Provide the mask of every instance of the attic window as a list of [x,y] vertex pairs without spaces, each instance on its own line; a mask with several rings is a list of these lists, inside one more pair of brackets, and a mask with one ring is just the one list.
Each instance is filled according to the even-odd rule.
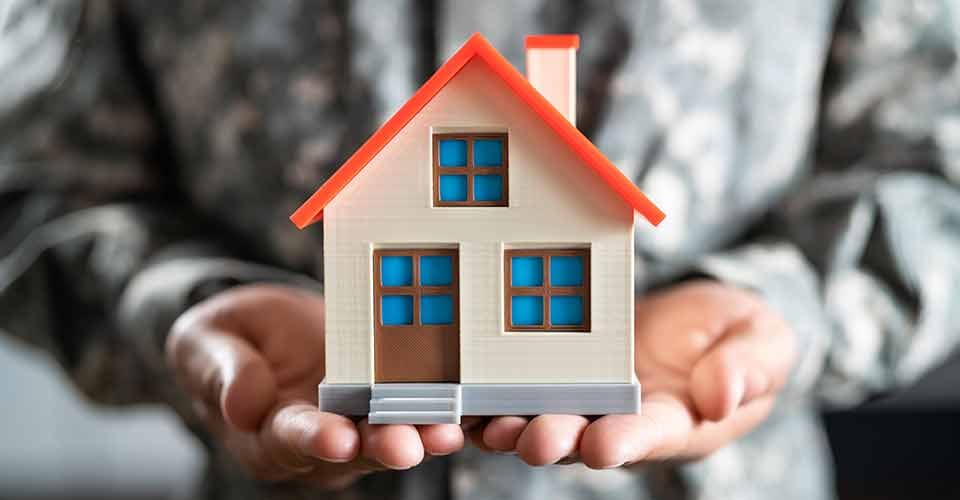
[[433,135],[433,198],[434,206],[446,207],[469,206],[508,206],[508,150],[507,133],[445,133]]

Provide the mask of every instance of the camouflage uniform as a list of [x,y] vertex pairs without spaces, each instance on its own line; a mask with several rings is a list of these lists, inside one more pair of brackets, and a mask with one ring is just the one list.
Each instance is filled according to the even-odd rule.
[[0,270],[0,328],[54,354],[79,387],[96,400],[111,403],[162,401],[175,407],[211,451],[205,495],[222,498],[292,498],[317,495],[296,485],[258,485],[246,479],[195,422],[162,364],[162,341],[173,318],[191,304],[237,283],[276,281],[319,287],[321,230],[296,231],[286,218],[472,31],[481,31],[519,67],[525,33],[580,32],[578,124],[590,138],[670,215],[661,229],[639,231],[636,282],[641,291],[702,273],[756,289],[791,322],[801,342],[801,360],[773,416],[753,433],[696,464],[593,472],[579,466],[528,468],[513,456],[483,455],[473,450],[430,462],[412,472],[375,474],[340,496],[380,498],[751,498],[814,499],[831,497],[829,458],[815,412],[821,403],[849,404],[908,383],[948,354],[960,335],[960,9],[949,0],[812,0],[801,2],[702,0],[588,3],[572,0],[398,1],[23,1],[0,1]]

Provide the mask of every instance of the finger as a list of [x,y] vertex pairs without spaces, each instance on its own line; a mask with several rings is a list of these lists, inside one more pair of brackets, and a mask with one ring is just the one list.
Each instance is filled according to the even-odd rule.
[[683,402],[671,395],[655,394],[645,398],[640,415],[607,415],[590,424],[583,433],[580,444],[580,455],[583,462],[591,468],[602,469],[616,467],[645,460],[661,460],[677,456],[685,450],[693,427],[693,418]]
[[193,412],[206,427],[214,436],[223,436],[229,429],[223,418],[221,411],[218,405],[209,403],[195,398],[192,402]]
[[720,421],[732,414],[740,405],[744,398],[746,391],[746,372],[747,368],[726,349],[716,349],[695,366],[691,375],[691,396],[701,418],[710,421]]
[[424,447],[416,428],[412,425],[371,425],[365,418],[358,426],[361,438],[361,454],[364,458],[379,463],[388,468],[398,470],[404,470],[416,466],[424,459]]
[[502,452],[511,452],[515,450],[517,445],[517,441],[529,422],[527,418],[518,416],[493,417],[483,430],[482,437],[483,444],[491,450]]
[[755,296],[744,291],[710,281],[694,281],[666,289],[660,292],[649,295],[638,300],[635,310],[635,328],[638,345],[636,350],[652,358],[659,365],[671,367],[679,371],[685,371],[704,355],[707,350],[723,335],[732,320],[747,316],[757,307],[758,301]]
[[478,427],[483,427],[485,423],[485,418],[478,416],[462,416],[460,427],[465,434]]
[[465,429],[467,440],[477,448],[483,451],[490,452],[497,451],[494,450],[484,443],[483,437],[486,427],[490,420],[489,418],[482,418],[480,422]]
[[455,424],[441,424],[437,425],[421,425],[416,427],[419,434],[425,453],[434,456],[441,456],[450,454],[460,450],[463,446],[464,442],[464,434],[460,426]]
[[788,327],[778,319],[760,315],[751,320],[735,324],[696,364],[691,374],[691,395],[698,412],[704,419],[716,421],[729,417],[739,406],[770,394],[781,386],[786,379],[793,360],[793,336]]
[[219,408],[227,423],[240,430],[254,431],[274,404],[277,392],[275,379],[265,360],[248,342],[231,334],[194,324],[185,326],[175,326],[168,341],[171,363],[180,381],[194,398]]
[[[274,370],[278,380],[298,379],[305,373],[316,374],[318,384],[323,375],[323,363],[325,348],[322,330],[325,320],[323,299],[318,296],[295,288],[262,284],[235,288],[229,296],[214,297],[205,307],[204,313],[208,314],[217,325],[221,325],[255,345]],[[297,338],[297,348],[291,348],[289,338]],[[277,331],[285,331],[286,335],[278,335]]]
[[524,429],[517,442],[517,450],[520,457],[529,465],[538,466],[553,464],[577,452],[581,437],[589,422],[585,417],[573,415],[542,415],[535,418]]
[[775,396],[765,396],[753,400],[737,409],[734,414],[720,422],[704,422],[697,426],[692,433],[687,447],[679,458],[697,458],[705,456],[747,433],[766,419],[774,405]]
[[346,417],[320,411],[316,406],[306,403],[299,403],[279,407],[268,419],[267,423],[261,431],[260,440],[263,450],[275,462],[287,470],[303,473],[313,470],[319,461],[342,463],[351,461],[358,455],[360,447],[360,436],[354,424]]

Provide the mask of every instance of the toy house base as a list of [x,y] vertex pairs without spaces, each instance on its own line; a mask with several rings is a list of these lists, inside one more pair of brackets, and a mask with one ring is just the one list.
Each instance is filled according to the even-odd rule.
[[640,412],[640,384],[635,380],[627,384],[498,384],[416,383],[330,384],[323,382],[319,385],[319,407],[321,411],[347,415],[367,415],[371,424],[411,424],[460,423],[461,416],[531,415],[550,414],[600,415],[613,414],[636,414]]

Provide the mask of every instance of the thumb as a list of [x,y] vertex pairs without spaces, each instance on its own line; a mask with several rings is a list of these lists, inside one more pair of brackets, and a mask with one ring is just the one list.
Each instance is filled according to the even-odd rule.
[[178,378],[194,399],[201,400],[209,406],[218,408],[227,423],[238,430],[255,431],[275,402],[277,395],[276,381],[268,364],[261,354],[247,341],[235,335],[212,328],[194,328],[179,330],[175,328],[171,336],[168,350],[172,364],[177,373]]
[[735,323],[729,328],[695,365],[691,374],[691,396],[699,415],[706,420],[719,421],[731,415],[737,408],[759,398],[776,392],[785,382],[793,362],[794,352],[792,332],[786,324],[771,313]]

